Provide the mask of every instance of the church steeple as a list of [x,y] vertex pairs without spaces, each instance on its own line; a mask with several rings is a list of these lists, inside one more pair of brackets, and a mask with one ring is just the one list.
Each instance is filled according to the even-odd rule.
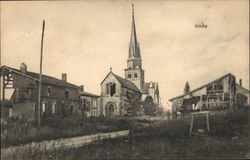
[[137,42],[136,28],[135,24],[134,11],[134,4],[132,4],[132,20],[131,31],[131,35],[129,47],[129,54],[128,61],[134,59],[141,60],[140,49],[139,42]]
[[136,85],[138,89],[142,91],[144,83],[144,71],[142,68],[142,63],[139,44],[137,40],[136,30],[134,14],[134,6],[132,3],[132,19],[131,34],[129,48],[129,54],[127,62],[127,69],[125,69],[125,78],[130,81],[132,82]]

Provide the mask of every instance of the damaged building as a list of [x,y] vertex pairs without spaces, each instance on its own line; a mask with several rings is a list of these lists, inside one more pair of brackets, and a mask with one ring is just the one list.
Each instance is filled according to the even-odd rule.
[[[39,74],[37,73],[28,71],[26,66],[23,62],[19,69],[12,68],[7,66],[2,66],[1,69],[2,89],[1,116],[6,118],[7,117],[20,117],[33,120],[35,119],[37,111]],[[41,101],[41,116],[51,116],[56,115],[65,116],[81,114],[79,95],[80,87],[76,85],[67,82],[67,77],[66,73],[62,73],[62,79],[58,79],[47,75],[42,75]],[[6,105],[5,94],[7,89],[12,89],[13,91],[12,95]]]
[[198,110],[205,110],[228,109],[236,109],[249,105],[249,90],[245,89],[242,85],[242,81],[240,78],[239,83],[236,83],[236,77],[233,75],[229,73],[217,79],[202,86],[187,93],[170,99],[172,103],[172,113],[177,116],[177,112],[181,112],[182,114],[186,114],[193,111]]

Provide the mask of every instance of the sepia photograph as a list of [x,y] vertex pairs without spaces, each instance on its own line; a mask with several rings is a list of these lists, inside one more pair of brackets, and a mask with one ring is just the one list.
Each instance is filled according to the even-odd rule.
[[164,159],[168,160],[189,159],[250,159],[250,86],[249,67],[250,63],[249,48],[249,0],[128,0],[73,0],[31,1],[0,1],[0,69],[1,149],[1,160],[61,160],[104,159]]

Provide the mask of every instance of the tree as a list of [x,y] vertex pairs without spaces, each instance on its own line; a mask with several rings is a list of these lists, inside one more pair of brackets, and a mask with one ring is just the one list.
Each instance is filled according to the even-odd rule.
[[126,94],[127,101],[129,104],[128,108],[127,108],[129,112],[133,113],[132,114],[132,115],[136,115],[139,110],[140,112],[141,104],[141,94],[137,92],[131,91],[127,91]]
[[189,92],[190,90],[190,86],[188,80],[185,85],[184,92],[185,94]]
[[144,111],[145,115],[154,115],[156,111],[156,106],[153,101],[153,98],[151,96],[147,96],[143,103]]

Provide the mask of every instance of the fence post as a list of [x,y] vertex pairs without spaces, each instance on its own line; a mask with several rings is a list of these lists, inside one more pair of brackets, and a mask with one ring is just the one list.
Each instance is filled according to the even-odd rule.
[[210,132],[209,119],[209,114],[208,112],[206,116],[207,120],[207,131]]
[[192,116],[191,121],[189,134],[191,135],[193,127],[194,115],[192,113]]

